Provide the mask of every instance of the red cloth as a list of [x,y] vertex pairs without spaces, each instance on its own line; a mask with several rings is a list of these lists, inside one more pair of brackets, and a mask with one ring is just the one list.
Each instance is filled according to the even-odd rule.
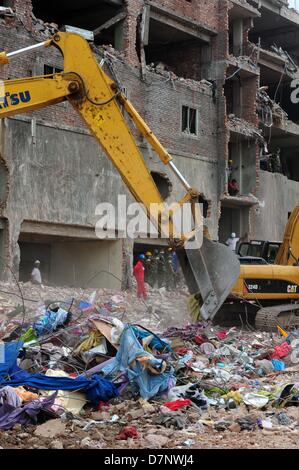
[[227,334],[225,331],[221,331],[216,334],[216,335],[220,340],[224,340],[226,338]]
[[192,402],[190,399],[178,399],[178,400],[164,404],[164,406],[168,408],[172,411],[176,411],[183,407],[190,406]]
[[144,273],[145,269],[141,261],[138,261],[134,267],[133,272],[137,282],[137,294],[138,298],[142,298],[147,299],[147,295],[144,282]]
[[271,359],[282,359],[286,357],[291,353],[292,349],[292,347],[286,342],[285,342],[280,345],[276,347],[275,346],[274,352],[271,357]]
[[144,280],[144,273],[145,269],[142,262],[139,260],[134,267],[133,271],[136,278],[136,279],[139,278],[140,280]]
[[200,345],[206,342],[206,338],[205,340],[204,337],[200,335],[196,336],[193,339],[193,340],[196,344]]
[[126,426],[115,438],[118,440],[128,440],[126,439],[131,438],[135,439],[139,437],[136,427],[132,426]]
[[181,356],[184,356],[189,350],[188,348],[180,347],[182,348],[175,349],[175,353]]
[[109,404],[103,401],[100,401],[98,405],[97,410],[101,411],[104,407],[109,407]]

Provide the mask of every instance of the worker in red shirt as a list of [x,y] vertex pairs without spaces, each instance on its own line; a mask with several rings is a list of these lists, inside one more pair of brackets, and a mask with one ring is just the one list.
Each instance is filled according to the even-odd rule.
[[145,289],[144,278],[144,273],[145,269],[143,264],[146,258],[144,254],[140,254],[142,255],[139,255],[139,259],[134,268],[133,272],[137,282],[137,294],[138,298],[142,298],[147,299],[147,294]]

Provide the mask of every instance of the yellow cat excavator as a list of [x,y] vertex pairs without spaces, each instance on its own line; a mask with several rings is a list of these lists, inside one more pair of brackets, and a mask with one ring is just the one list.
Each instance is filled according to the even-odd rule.
[[217,315],[219,321],[233,322],[239,317],[244,320],[244,313],[248,315],[248,320],[251,324],[255,319],[255,325],[257,329],[266,330],[275,330],[278,325],[287,328],[299,326],[299,204],[293,210],[286,227],[283,241],[277,254],[274,264],[258,265],[241,265],[240,275],[228,298],[221,307]]
[[[223,312],[226,317],[231,312],[238,314],[243,309],[256,316],[256,324],[260,329],[276,328],[277,323],[297,322],[297,308],[296,303],[299,299],[299,269],[298,265],[299,251],[299,205],[294,211],[289,221],[283,243],[277,256],[276,265],[241,266],[236,255],[227,246],[211,241],[207,232],[202,241],[202,218],[196,203],[202,199],[198,191],[190,186],[173,162],[172,158],[113,80],[108,76],[97,62],[87,41],[77,34],[60,32],[47,41],[12,52],[0,52],[0,64],[7,64],[19,56],[38,49],[53,46],[60,51],[64,59],[63,72],[54,74],[3,81],[2,85],[4,89],[0,101],[0,118],[27,112],[68,100],[80,115],[120,174],[124,182],[136,200],[142,204],[151,222],[157,229],[161,237],[169,239],[169,243],[176,248],[185,278],[190,291],[197,303],[197,315],[208,320],[220,318]],[[128,115],[135,125],[161,159],[162,163],[170,167],[186,191],[186,195],[169,211],[134,138],[127,120]],[[190,203],[194,220],[193,230],[183,235],[174,225],[173,212],[186,203]],[[151,208],[152,203],[159,207],[154,213]],[[122,108],[127,113],[125,117]]]
[[[213,318],[239,276],[240,266],[237,258],[228,247],[214,242],[207,237],[202,237],[202,218],[197,206],[200,196],[198,191],[191,187],[175,165],[172,158],[113,80],[108,76],[97,62],[87,41],[77,34],[60,32],[47,41],[12,52],[0,52],[0,64],[7,64],[21,55],[43,48],[52,46],[59,50],[64,59],[63,72],[48,75],[3,81],[3,95],[0,99],[0,118],[27,112],[68,100],[80,115],[120,174],[124,182],[136,200],[142,204],[151,222],[156,228],[161,237],[169,239],[170,244],[176,247],[184,274],[191,294],[200,292],[201,304],[200,308],[201,314],[206,319]],[[172,212],[166,205],[140,151],[127,121],[129,117],[160,158],[162,162],[170,167],[186,190],[185,198],[175,204]],[[175,227],[173,215],[174,211],[187,203],[191,204],[192,214],[194,222],[190,233],[183,234]],[[159,207],[155,212],[151,210],[151,204]],[[125,117],[122,108],[126,113]]]

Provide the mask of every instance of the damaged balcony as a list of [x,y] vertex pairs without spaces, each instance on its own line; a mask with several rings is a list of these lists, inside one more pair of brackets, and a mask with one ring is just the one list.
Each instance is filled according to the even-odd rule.
[[268,54],[264,51],[273,51],[272,46],[276,46],[289,54],[295,63],[299,63],[299,50],[298,46],[299,34],[299,14],[293,9],[288,8],[288,1],[249,0],[252,5],[260,7],[261,17],[254,19],[254,28],[250,31],[249,36],[250,41],[260,47],[263,51],[261,59],[268,62],[270,58],[270,64],[277,65],[273,60],[272,53]]
[[226,193],[222,199],[222,204],[226,207],[230,207],[251,206],[257,203],[257,199],[254,195],[256,187],[257,143],[264,139],[259,132],[244,121],[235,118],[231,118],[228,125],[230,132],[229,150],[227,166],[227,172]]
[[203,65],[209,63],[211,55],[211,41],[217,31],[185,18],[177,13],[171,12],[161,6],[146,4],[140,19],[137,38],[137,51],[144,73],[147,65],[153,70],[162,63],[163,69],[176,75],[186,79],[200,80],[205,78],[203,71]]
[[299,125],[289,120],[286,113],[284,113],[284,119],[280,120],[280,114],[273,112],[272,116],[268,111],[268,122],[261,121],[261,126],[263,129],[263,133],[268,143],[268,150],[267,154],[261,156],[261,161],[260,166],[262,170],[268,171],[274,173],[280,173],[286,176],[290,180],[299,182],[299,169],[298,158],[297,158],[299,150]]
[[238,71],[241,77],[246,77],[259,74],[257,65],[248,54],[248,40],[247,33],[252,25],[253,18],[260,17],[259,11],[251,6],[251,5],[244,0],[234,0],[232,3],[232,7],[229,11],[229,53],[230,55],[227,62],[228,66],[228,76],[232,75]]

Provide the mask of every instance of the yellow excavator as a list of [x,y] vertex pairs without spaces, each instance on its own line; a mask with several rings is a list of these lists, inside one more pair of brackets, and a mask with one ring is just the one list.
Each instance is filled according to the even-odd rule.
[[[4,92],[0,100],[0,118],[27,112],[68,100],[82,118],[120,174],[124,182],[137,202],[141,203],[160,236],[168,239],[170,244],[175,247],[191,294],[200,292],[201,304],[200,308],[201,314],[206,319],[213,318],[228,295],[239,275],[240,266],[237,258],[228,247],[214,242],[207,236],[202,238],[203,230],[202,217],[197,203],[202,200],[199,192],[191,187],[175,165],[171,156],[160,142],[113,80],[108,76],[97,62],[87,41],[78,34],[59,32],[48,40],[10,53],[0,52],[0,64],[7,64],[21,55],[46,47],[55,47],[63,55],[64,61],[63,72],[47,75],[3,81]],[[160,158],[163,164],[170,167],[186,191],[186,195],[170,211],[163,198],[140,151],[127,120],[128,116]],[[184,234],[174,226],[174,211],[190,202],[194,222],[191,232]],[[159,210],[151,211],[152,205]],[[126,111],[126,117],[121,110]]]
[[[68,100],[83,119],[117,170],[136,201],[142,203],[149,218],[161,237],[169,239],[169,244],[176,248],[182,269],[190,292],[197,303],[197,315],[206,320],[215,320],[232,312],[239,313],[244,307],[256,316],[256,326],[265,329],[272,328],[285,319],[285,323],[296,320],[296,303],[299,299],[299,269],[298,265],[299,251],[299,206],[294,210],[287,227],[285,237],[277,256],[276,265],[262,266],[240,265],[237,257],[227,246],[211,241],[207,230],[203,230],[202,217],[198,212],[198,202],[203,199],[196,189],[191,187],[175,165],[170,155],[113,80],[108,76],[97,62],[87,41],[78,34],[59,32],[47,41],[12,52],[0,52],[0,64],[7,64],[19,56],[38,49],[52,46],[58,49],[64,58],[63,71],[61,73],[3,81],[4,92],[0,100],[0,118],[27,112]],[[169,166],[186,190],[186,195],[169,210],[144,160],[127,120],[127,115],[160,158],[163,164]],[[175,226],[173,217],[175,210],[190,202],[194,221],[193,228],[189,233],[182,234]],[[153,212],[151,208],[152,203],[159,209]],[[203,231],[205,236],[201,237]]]
[[231,292],[217,314],[218,321],[234,323],[239,316],[242,321],[246,320],[251,323],[255,323],[257,329],[274,331],[278,325],[284,328],[289,328],[299,326],[299,204],[294,209],[287,223],[283,240],[275,260],[275,264],[255,265],[241,265],[240,275]]

